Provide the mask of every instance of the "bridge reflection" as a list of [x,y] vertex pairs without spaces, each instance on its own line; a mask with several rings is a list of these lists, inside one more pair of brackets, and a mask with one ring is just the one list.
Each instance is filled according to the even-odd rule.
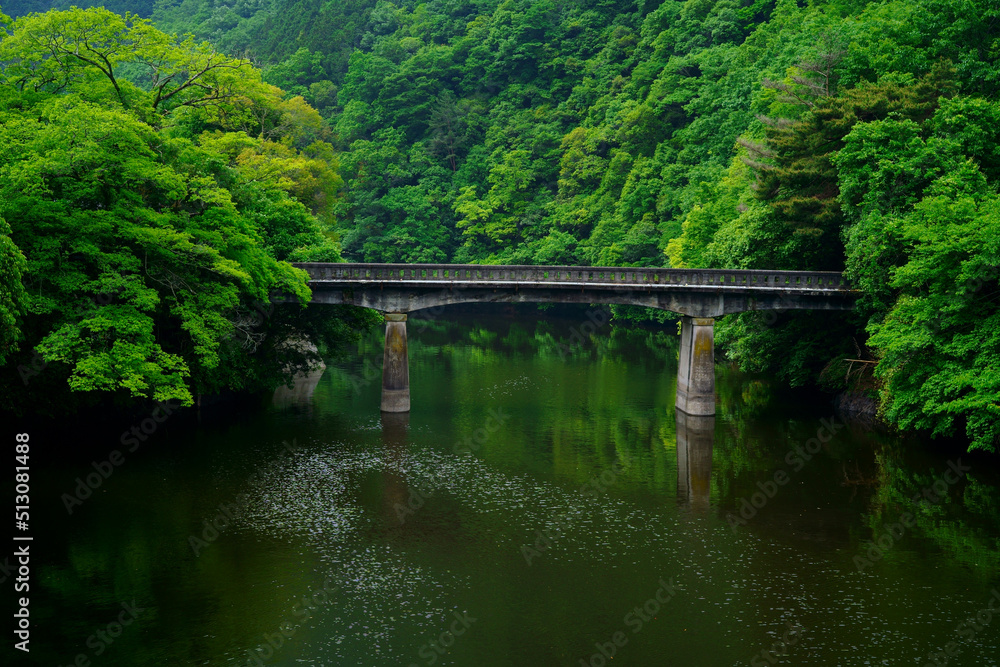
[[323,364],[313,370],[297,374],[293,379],[291,387],[283,385],[278,387],[274,392],[272,400],[275,406],[281,408],[292,406],[301,406],[310,412],[312,408],[312,396],[326,370],[326,366]]
[[[678,504],[698,513],[706,513],[710,508],[712,458],[715,429],[715,417],[689,415],[679,409],[675,409],[676,421],[677,489]],[[381,432],[385,465],[382,470],[382,512],[388,525],[395,525],[400,521],[399,508],[404,507],[411,501],[410,487],[401,469],[401,463],[408,450],[409,413],[392,413],[383,411],[381,415]]]
[[382,469],[382,512],[388,525],[396,526],[400,524],[399,507],[407,506],[410,495],[409,485],[402,471],[402,462],[408,448],[409,412],[390,412],[382,411],[381,418],[383,450],[386,462]]

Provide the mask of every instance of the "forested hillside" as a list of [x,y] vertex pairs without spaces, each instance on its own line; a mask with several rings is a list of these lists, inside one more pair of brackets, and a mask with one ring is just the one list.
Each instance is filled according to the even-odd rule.
[[[749,314],[726,318],[717,331],[720,349],[745,368],[768,372],[794,384],[821,382],[877,392],[889,419],[905,427],[968,435],[977,447],[995,448],[1000,437],[1000,223],[998,219],[1000,6],[986,0],[776,1],[700,0],[649,2],[518,0],[434,0],[427,2],[372,0],[161,0],[154,5],[123,0],[123,7],[150,16],[157,29],[207,40],[220,51],[253,61],[267,82],[286,92],[271,104],[312,106],[324,120],[320,129],[343,185],[324,212],[348,260],[418,262],[432,261],[846,270],[864,296],[854,317],[821,313]],[[30,2],[7,2],[3,10],[16,16],[38,8]],[[267,140],[302,151],[279,132]],[[870,363],[847,365],[844,358],[861,358]]]

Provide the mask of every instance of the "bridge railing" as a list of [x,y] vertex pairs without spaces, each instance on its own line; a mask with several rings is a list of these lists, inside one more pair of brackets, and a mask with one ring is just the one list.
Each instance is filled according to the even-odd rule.
[[294,265],[307,271],[314,282],[433,282],[470,284],[533,283],[656,286],[699,286],[729,288],[756,288],[846,291],[850,288],[839,272],[702,269],[509,265],[333,263],[300,263]]

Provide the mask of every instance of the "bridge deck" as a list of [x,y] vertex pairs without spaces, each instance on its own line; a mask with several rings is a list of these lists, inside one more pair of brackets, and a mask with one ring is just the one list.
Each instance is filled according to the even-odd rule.
[[453,285],[484,287],[527,287],[608,289],[617,290],[624,288],[663,289],[680,288],[691,291],[746,290],[847,293],[852,291],[840,273],[791,271],[612,267],[432,264],[321,263],[302,263],[294,265],[309,272],[311,283],[387,284],[418,287]]

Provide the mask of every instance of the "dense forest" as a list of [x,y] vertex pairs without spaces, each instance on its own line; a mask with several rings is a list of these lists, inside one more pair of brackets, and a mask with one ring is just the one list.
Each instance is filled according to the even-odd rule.
[[[745,369],[768,373],[790,383],[854,389],[878,397],[884,417],[903,428],[966,436],[974,447],[995,450],[1000,441],[1000,106],[1000,6],[985,0],[694,0],[680,1],[387,0],[116,0],[103,11],[28,0],[0,5],[13,18],[0,33],[0,213],[10,228],[1,229],[0,358],[9,374],[4,395],[17,395],[24,378],[79,390],[182,399],[228,387],[247,390],[279,380],[368,321],[355,311],[301,318],[289,308],[260,308],[271,289],[307,296],[303,277],[286,263],[302,259],[844,270],[861,295],[856,313],[745,313],[719,322],[719,351]],[[619,318],[635,320],[664,316],[622,308]],[[318,341],[318,353],[287,342],[299,339]]]

